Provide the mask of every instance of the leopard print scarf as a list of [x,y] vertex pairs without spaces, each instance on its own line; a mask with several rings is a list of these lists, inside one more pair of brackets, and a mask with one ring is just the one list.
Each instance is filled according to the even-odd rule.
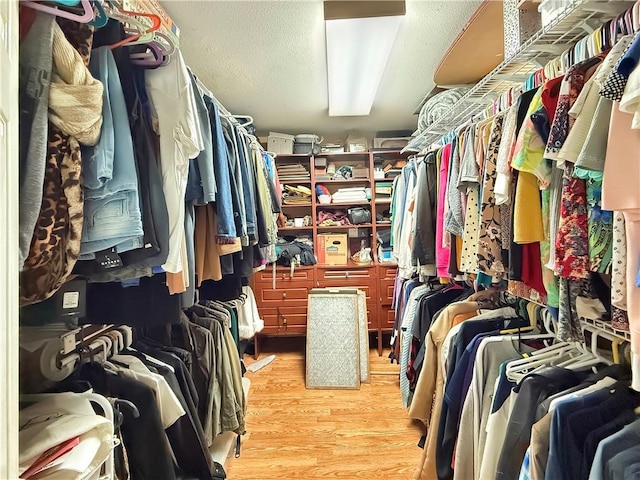
[[[50,298],[69,278],[79,256],[83,218],[83,194],[80,146],[76,138],[65,134],[50,122],[43,196],[40,213],[33,236],[29,254],[20,277],[20,305],[26,305],[36,303]],[[87,25],[59,18],[58,22],[70,43],[78,50],[86,66],[88,66],[93,36],[93,28]]]

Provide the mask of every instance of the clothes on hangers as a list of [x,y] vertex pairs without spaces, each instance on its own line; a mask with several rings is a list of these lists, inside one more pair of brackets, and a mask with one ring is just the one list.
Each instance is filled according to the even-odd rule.
[[[424,262],[429,259],[443,283],[472,277],[478,289],[504,281],[512,293],[548,306],[547,314],[555,316],[558,340],[584,343],[583,319],[610,323],[616,328],[631,329],[633,353],[640,343],[635,324],[635,300],[640,298],[636,283],[639,257],[628,252],[640,250],[635,229],[638,192],[629,183],[639,177],[634,117],[636,110],[636,52],[637,34],[617,37],[603,54],[596,46],[564,60],[565,70],[558,76],[528,85],[503,100],[489,118],[460,126],[426,154],[439,170],[433,186],[425,178],[428,171],[418,162],[415,169],[421,181],[415,183],[407,166],[394,183],[392,210],[394,256],[402,267],[395,287],[396,335],[402,338],[398,354],[401,364],[418,361],[415,394],[411,400],[411,382],[401,373],[402,404],[410,404],[410,415],[423,421],[427,427],[427,443],[415,478],[517,478],[524,461],[523,475],[540,468],[545,435],[536,440],[535,457],[524,457],[531,442],[531,426],[539,420],[534,407],[553,394],[581,384],[573,371],[541,369],[516,382],[501,380],[500,365],[506,373],[509,358],[496,358],[489,370],[482,368],[481,338],[462,348],[465,363],[471,370],[457,370],[456,360],[444,357],[452,348],[446,333],[465,331],[449,318],[441,333],[449,305],[424,330],[417,329],[418,295],[422,301],[431,295],[425,286],[404,297],[408,278],[425,273]],[[414,216],[418,211],[431,227],[425,208],[435,212],[433,257],[424,256],[429,240],[418,230]],[[412,327],[415,345],[430,343],[424,352],[439,359],[421,362],[421,351],[415,358],[403,328]],[[556,478],[570,464],[551,460],[549,478]],[[491,375],[472,387],[467,388],[473,369]],[[632,354],[634,387],[640,380],[640,355]],[[571,358],[590,355],[577,348],[557,353]],[[612,290],[602,289],[600,276],[612,273]],[[552,440],[550,449],[565,459],[569,452]],[[500,387],[500,402],[494,404],[482,394],[494,395],[494,385]],[[456,372],[455,376],[432,370],[439,364]],[[474,325],[470,318],[460,324]],[[407,251],[406,245],[421,246]],[[446,391],[457,392],[450,399]],[[494,445],[507,446],[502,452]]]
[[[142,277],[165,272],[168,293],[182,294],[181,305],[187,307],[196,302],[195,286],[208,279],[220,280],[222,274],[246,275],[274,259],[277,228],[274,214],[280,210],[273,160],[264,153],[254,137],[227,112],[186,66],[178,49],[162,66],[147,70],[130,59],[131,52],[144,51],[147,45],[129,45],[108,49],[128,36],[121,23],[127,16],[123,14],[110,19],[105,27],[94,32],[91,26],[64,19],[52,21],[54,38],[69,51],[74,64],[54,64],[53,87],[41,104],[50,106],[52,128],[61,128],[85,145],[79,153],[67,154],[62,174],[74,177],[63,183],[65,190],[44,189],[43,209],[52,201],[60,205],[57,224],[44,217],[54,215],[50,208],[41,211],[41,225],[56,226],[51,232],[34,224],[30,232],[22,228],[24,238],[33,237],[32,253],[23,255],[22,304],[33,303],[49,297],[66,281],[72,270],[94,282],[126,282],[123,286],[136,285]],[[25,183],[22,211],[27,215],[40,196],[30,194]],[[25,23],[24,62],[30,62],[29,32]],[[215,209],[215,218],[195,214],[195,206]],[[69,109],[61,95],[76,94],[75,110]],[[82,55],[66,44],[66,37],[76,38]],[[49,178],[53,179],[62,166],[50,162]],[[57,198],[67,198],[70,215],[62,216],[64,203]],[[79,173],[82,156],[87,161],[83,181]],[[221,247],[210,252],[206,245],[212,242]],[[203,250],[208,258],[206,272],[202,265]],[[51,19],[50,15],[38,13],[35,18]],[[33,134],[29,143],[35,147],[39,144]],[[77,65],[84,59],[90,70]],[[29,178],[39,178],[36,169]],[[81,255],[76,264],[78,245]],[[25,160],[25,175],[30,173]]]

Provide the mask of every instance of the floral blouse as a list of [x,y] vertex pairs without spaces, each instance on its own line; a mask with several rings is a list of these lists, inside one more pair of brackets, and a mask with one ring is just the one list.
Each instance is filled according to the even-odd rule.
[[502,261],[502,239],[500,213],[499,208],[495,202],[494,188],[497,175],[496,165],[499,148],[502,137],[503,116],[497,116],[493,121],[490,140],[484,166],[481,206],[481,220],[479,229],[478,250],[477,254],[479,271],[487,275],[501,279],[506,276],[505,268]]
[[588,59],[573,66],[568,70],[561,84],[558,102],[548,141],[546,147],[544,158],[555,160],[560,160],[557,155],[565,142],[569,131],[575,119],[569,115],[569,111],[577,99],[584,85],[597,66],[602,62],[603,57],[599,56]]
[[573,176],[573,164],[568,164],[563,176],[560,223],[555,245],[555,273],[562,278],[577,280],[588,278],[590,270],[588,243],[588,228],[586,182],[582,179]]

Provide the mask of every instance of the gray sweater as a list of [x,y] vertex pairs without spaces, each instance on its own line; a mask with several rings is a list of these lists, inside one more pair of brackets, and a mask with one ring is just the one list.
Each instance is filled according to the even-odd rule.
[[19,76],[20,134],[19,180],[20,184],[19,243],[20,254],[19,263],[21,268],[28,255],[33,233],[41,207],[48,140],[48,103],[52,64],[52,48],[54,16],[38,12],[28,33],[20,44],[19,59],[20,72]]

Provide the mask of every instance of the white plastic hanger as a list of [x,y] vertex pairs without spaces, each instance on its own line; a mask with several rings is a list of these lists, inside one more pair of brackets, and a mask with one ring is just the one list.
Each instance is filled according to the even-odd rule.
[[601,337],[611,341],[613,345],[617,344],[617,338],[602,331],[592,328],[588,325],[583,325],[583,331],[591,334],[590,349],[584,347],[584,353],[580,356],[559,365],[563,367],[575,370],[587,368],[601,363],[608,364],[612,363],[611,359],[606,358],[602,356],[598,349],[598,338]]
[[[531,353],[528,357],[509,362],[506,368],[506,375],[512,381],[518,382],[527,375],[532,372],[549,365],[553,365],[556,362],[564,360],[571,354],[578,355],[583,352],[578,351],[575,344],[567,342],[560,342]],[[554,337],[554,335],[549,334],[549,336]]]
[[123,334],[124,338],[124,348],[128,348],[132,345],[133,341],[133,332],[131,327],[126,325],[120,325],[117,330],[121,332]]

